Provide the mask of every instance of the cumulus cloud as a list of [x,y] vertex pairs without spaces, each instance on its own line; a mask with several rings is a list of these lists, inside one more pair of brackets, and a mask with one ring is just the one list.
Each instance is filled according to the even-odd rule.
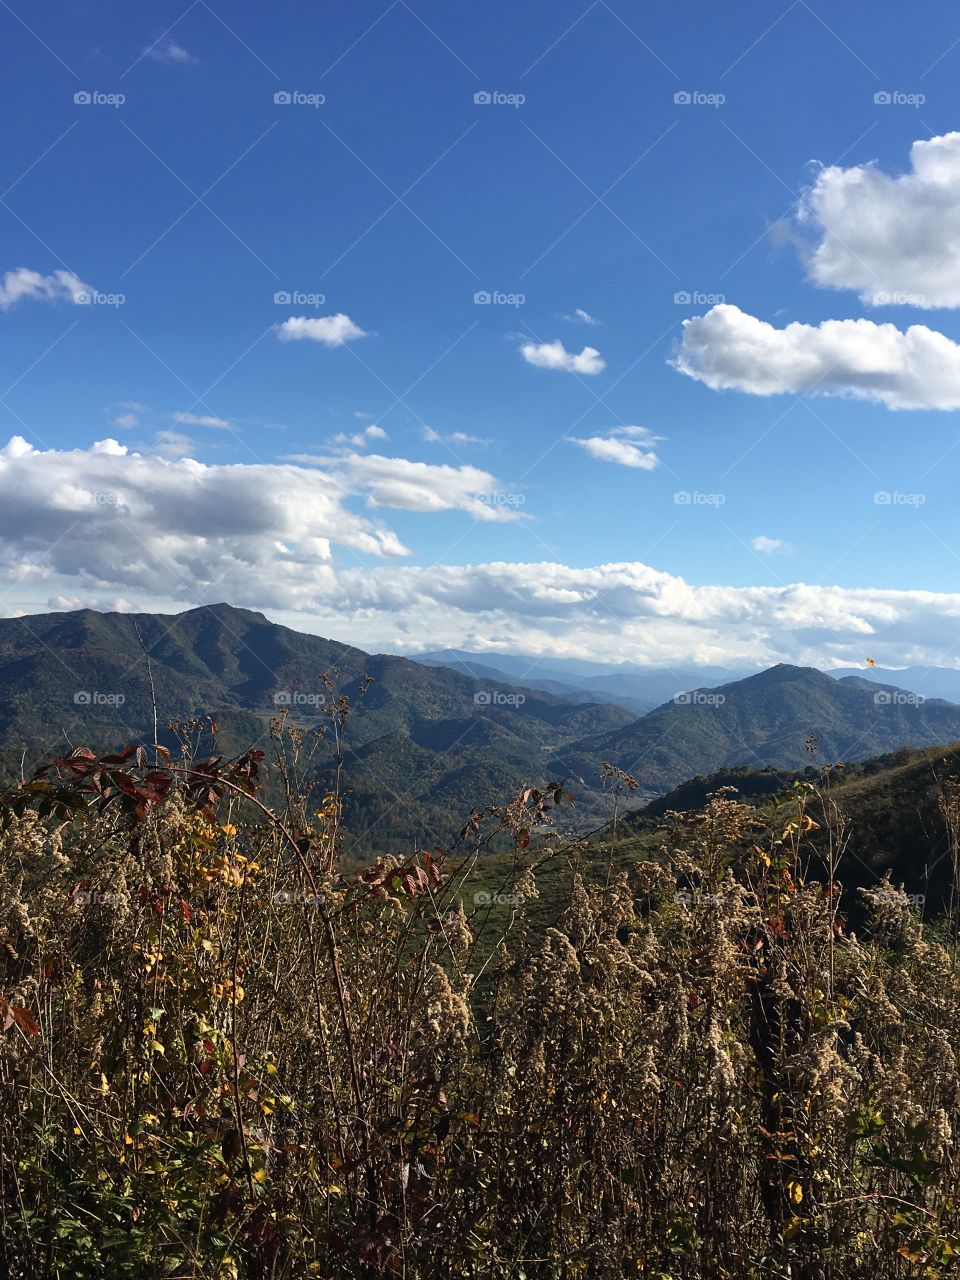
[[810,276],[818,285],[857,290],[865,301],[879,305],[902,301],[921,308],[960,307],[960,131],[912,143],[909,171],[892,177],[873,164],[844,168],[836,165],[820,169],[811,188],[804,194],[799,208],[800,222],[813,228],[819,238],[808,263]]
[[317,342],[328,347],[336,347],[370,335],[345,314],[340,313],[323,317],[291,317],[278,326],[278,335],[282,341],[306,340]]
[[763,553],[774,553],[785,550],[787,545],[784,541],[764,535],[757,535],[751,541],[751,545],[756,552]]
[[593,436],[585,438],[571,437],[572,443],[576,444],[596,459],[638,469],[651,470],[658,465],[659,459],[652,446],[661,439],[643,426],[624,426],[615,429],[606,436]]
[[494,476],[472,467],[441,467],[395,458],[356,455],[308,459],[309,466],[290,463],[207,465],[183,454],[186,443],[174,433],[166,433],[150,455],[133,452],[112,438],[85,449],[40,451],[16,436],[0,452],[0,575],[29,584],[47,583],[64,596],[95,591],[152,592],[156,598],[189,599],[192,592],[251,604],[257,599],[287,608],[307,607],[329,578],[334,545],[378,558],[411,554],[380,516],[385,508],[426,513],[457,509],[481,521],[517,519],[509,505],[491,503],[488,496],[503,490]]
[[365,448],[373,440],[384,440],[388,438],[388,433],[378,425],[372,424],[357,433],[339,433],[332,438],[332,443],[336,446],[351,446],[355,448]]
[[[423,649],[427,637],[432,647],[510,648],[526,652],[670,665],[696,663],[751,667],[785,661],[822,666],[860,664],[866,651],[881,665],[935,665],[949,661],[960,618],[960,594],[815,586],[801,583],[772,587],[697,586],[638,561],[582,567],[549,562],[341,567],[318,550],[308,557],[302,550],[303,526],[284,526],[286,555],[274,550],[275,533],[263,538],[263,518],[241,520],[235,480],[216,514],[229,523],[203,538],[160,520],[143,547],[138,538],[127,536],[122,557],[115,550],[127,517],[116,516],[112,530],[99,541],[80,524],[49,553],[45,579],[21,575],[23,598],[8,596],[8,605],[43,610],[51,589],[105,607],[119,593],[133,600],[137,608],[175,609],[220,600],[267,611],[277,621],[374,650]],[[0,509],[4,540],[17,539],[13,550],[23,556],[27,538],[49,537],[50,510],[40,509],[31,530],[12,525],[5,501]],[[77,518],[77,500],[63,515],[64,530]],[[183,476],[174,469],[170,490],[183,490]],[[263,486],[253,477],[242,492],[256,495]],[[189,578],[170,572],[169,564],[189,570]],[[32,605],[24,593],[33,586],[39,593]],[[312,517],[308,510],[289,520]]]
[[816,325],[793,322],[781,330],[726,303],[684,322],[681,344],[672,362],[679,371],[715,389],[733,389],[760,396],[783,393],[838,395],[879,402],[893,409],[955,409],[960,407],[960,346],[928,327],[914,324],[903,332],[890,323],[880,324],[865,319],[832,320]]
[[[522,519],[511,503],[504,501],[505,489],[491,474],[472,466],[451,467],[371,454],[355,454],[336,461],[340,468],[339,475],[348,493],[365,494],[370,506],[426,512],[454,509],[465,511],[478,520],[486,522]],[[305,464],[330,465],[331,460],[307,454],[291,455],[290,461]]]
[[0,310],[7,310],[21,300],[32,300],[52,302],[67,301],[78,304],[85,302],[95,291],[91,286],[86,284],[70,271],[59,269],[46,276],[26,268],[21,267],[4,274],[0,280]]
[[558,339],[552,342],[539,344],[527,343],[521,347],[521,354],[528,363],[537,367],[558,370],[587,375],[599,374],[605,367],[606,363],[598,351],[592,347],[586,345],[578,355],[567,351],[561,341]]

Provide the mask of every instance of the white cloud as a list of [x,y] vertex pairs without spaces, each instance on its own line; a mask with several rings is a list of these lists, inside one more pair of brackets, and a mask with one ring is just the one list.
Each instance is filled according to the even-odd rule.
[[0,310],[5,310],[24,299],[53,302],[58,301],[69,301],[75,304],[82,303],[96,291],[68,270],[59,269],[46,276],[26,268],[22,267],[6,272],[0,280]]
[[[236,467],[206,468],[130,459],[140,483],[149,475],[148,490],[129,486],[129,509],[96,512],[35,502],[51,481],[65,482],[72,455],[56,455],[55,470],[49,470],[48,455],[20,454],[27,466],[7,480],[8,455],[0,464],[0,562],[21,593],[7,596],[8,612],[43,610],[52,591],[103,607],[119,593],[140,609],[174,609],[221,600],[266,611],[280,622],[376,651],[430,647],[503,648],[551,655],[626,660],[655,665],[702,663],[755,667],[784,661],[825,667],[860,663],[867,652],[882,666],[948,664],[960,620],[960,594],[792,584],[773,587],[697,586],[638,561],[582,567],[547,562],[341,567],[331,558],[329,541],[374,535],[361,526],[340,527],[336,503],[319,513],[292,481],[277,529],[270,526],[272,498],[282,490],[281,468]],[[31,490],[8,516],[7,489],[18,481]],[[315,494],[323,494],[329,481],[318,473]],[[125,557],[116,555],[117,538],[124,536]],[[53,536],[72,528],[52,549]]]
[[114,427],[126,430],[131,429],[139,425],[146,408],[142,403],[129,400],[121,402],[113,412],[111,423]]
[[291,317],[278,326],[278,335],[283,341],[306,340],[317,342],[329,347],[337,347],[369,335],[345,314],[340,313],[323,317]]
[[190,426],[198,426],[216,429],[227,429],[231,427],[230,421],[211,415],[197,415],[189,412],[171,414],[175,423]]
[[190,53],[172,39],[164,39],[147,48],[144,52],[144,56],[162,63],[177,65],[183,65],[198,62],[197,58]]
[[[275,607],[307,609],[329,586],[334,546],[378,558],[411,554],[381,516],[386,508],[425,513],[455,509],[481,521],[518,519],[511,507],[485,502],[483,496],[504,491],[491,474],[471,467],[440,467],[398,458],[354,455],[308,459],[310,466],[289,463],[208,465],[182,455],[187,441],[167,431],[149,454],[134,452],[111,438],[86,449],[38,450],[16,436],[0,452],[0,575],[11,581],[46,585],[45,597],[106,592],[184,600],[202,593],[251,605],[258,599]],[[287,550],[278,556],[277,541]]]
[[358,433],[351,434],[342,432],[332,438],[332,444],[340,446],[350,446],[358,448],[364,448],[373,440],[384,440],[388,438],[387,431],[375,424],[371,424]]
[[594,436],[586,438],[571,437],[571,441],[599,460],[639,469],[652,470],[658,465],[659,459],[652,446],[662,438],[655,435],[646,428],[639,426],[625,426],[614,429],[608,436]]
[[569,323],[581,323],[590,326],[598,326],[601,322],[585,310],[579,307],[574,310],[572,314],[565,314],[560,317]]
[[795,322],[779,329],[726,303],[712,308],[707,314],[684,321],[681,345],[672,362],[678,370],[714,389],[733,389],[760,396],[782,393],[837,395],[879,402],[893,409],[955,409],[960,407],[960,347],[940,333],[918,324],[901,331],[891,324],[879,324],[865,319],[824,321],[817,326]]
[[785,550],[787,545],[784,541],[764,535],[758,535],[751,539],[751,545],[753,549],[760,553],[773,553]]
[[856,289],[865,301],[879,305],[899,301],[926,308],[960,306],[960,131],[914,142],[910,151],[910,171],[894,177],[883,172],[874,164],[843,168],[837,165],[822,168],[799,206],[800,223],[813,227],[820,238],[809,260],[809,274],[815,282],[826,287]]
[[[494,476],[473,467],[440,467],[404,459],[358,454],[293,463],[206,465],[190,458],[172,459],[135,453],[113,439],[85,450],[37,450],[16,436],[0,453],[0,575],[8,584],[7,613],[89,605],[168,610],[219,600],[268,611],[283,622],[370,648],[497,647],[656,664],[690,662],[751,665],[787,661],[823,666],[859,662],[867,651],[882,665],[938,664],[948,660],[960,622],[960,594],[793,584],[775,587],[700,586],[636,561],[577,567],[555,563],[397,564],[409,552],[380,517],[388,507],[416,513],[458,509],[478,519],[510,519],[509,505],[484,502],[484,495],[503,491]],[[372,565],[339,564],[338,547],[375,558]],[[619,436],[628,442],[649,439],[648,433]]]
[[447,434],[442,434],[425,425],[422,430],[422,438],[429,443],[438,443],[469,446],[485,446],[491,443],[489,439],[477,437],[468,433],[457,431]]
[[586,345],[579,354],[569,353],[558,338],[553,342],[540,344],[526,343],[521,348],[521,354],[528,363],[541,368],[561,370],[587,375],[599,374],[605,367],[606,362],[595,348]]
[[457,509],[468,513],[478,520],[488,522],[523,519],[508,502],[491,500],[494,495],[503,495],[507,490],[491,474],[471,466],[452,467],[372,454],[355,454],[333,460],[306,454],[292,456],[289,460],[302,464],[337,465],[339,476],[347,492],[366,495],[370,507],[385,507],[423,512]]
[[150,451],[160,456],[176,460],[190,457],[199,447],[197,442],[185,434],[177,431],[164,429],[157,432]]

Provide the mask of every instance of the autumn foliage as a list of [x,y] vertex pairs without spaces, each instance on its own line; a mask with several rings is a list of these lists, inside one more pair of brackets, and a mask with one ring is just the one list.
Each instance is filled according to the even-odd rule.
[[[562,788],[529,789],[501,809],[471,814],[453,845],[348,870],[341,857],[339,796],[309,811],[297,785],[297,743],[277,724],[269,768],[280,775],[287,805],[272,813],[258,790],[269,763],[261,753],[199,762],[140,749],[101,759],[84,750],[56,763],[0,799],[0,1264],[11,1277],[338,1277],[653,1278],[665,1280],[954,1277],[960,1258],[960,976],[949,930],[928,932],[902,894],[886,883],[870,892],[861,937],[849,929],[831,878],[809,876],[805,840],[829,818],[815,792],[799,793],[775,836],[757,830],[754,812],[721,792],[700,815],[667,819],[658,855],[624,870],[603,869],[603,847],[550,835]],[[553,918],[541,911],[537,879],[560,867],[568,889]]]

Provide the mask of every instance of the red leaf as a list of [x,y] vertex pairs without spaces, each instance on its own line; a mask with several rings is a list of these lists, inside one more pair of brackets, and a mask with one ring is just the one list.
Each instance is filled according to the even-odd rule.
[[3,1020],[3,1031],[9,1030],[15,1024],[25,1034],[29,1036],[39,1036],[39,1026],[28,1009],[19,1006],[15,1006],[0,998],[0,1016]]

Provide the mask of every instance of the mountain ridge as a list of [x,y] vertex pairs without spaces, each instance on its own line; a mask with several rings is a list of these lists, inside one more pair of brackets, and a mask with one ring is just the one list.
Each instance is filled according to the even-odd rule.
[[960,705],[924,698],[854,673],[838,679],[815,668],[782,663],[723,684],[689,688],[639,716],[625,707],[506,682],[510,673],[479,666],[474,674],[391,654],[378,654],[272,623],[261,613],[220,603],[168,615],[76,611],[0,620],[0,750],[41,753],[82,745],[112,748],[153,735],[152,676],[161,723],[210,716],[219,723],[218,751],[239,751],[270,739],[270,724],[282,715],[310,738],[316,788],[328,787],[335,753],[326,729],[335,699],[348,698],[346,824],[361,844],[370,829],[388,833],[385,852],[413,839],[438,838],[474,807],[503,802],[523,785],[574,777],[581,822],[601,820],[606,810],[598,775],[606,761],[637,776],[640,788],[633,801],[647,800],[699,775],[739,766],[793,769],[843,758],[862,759],[904,746],[924,747],[960,739]]

